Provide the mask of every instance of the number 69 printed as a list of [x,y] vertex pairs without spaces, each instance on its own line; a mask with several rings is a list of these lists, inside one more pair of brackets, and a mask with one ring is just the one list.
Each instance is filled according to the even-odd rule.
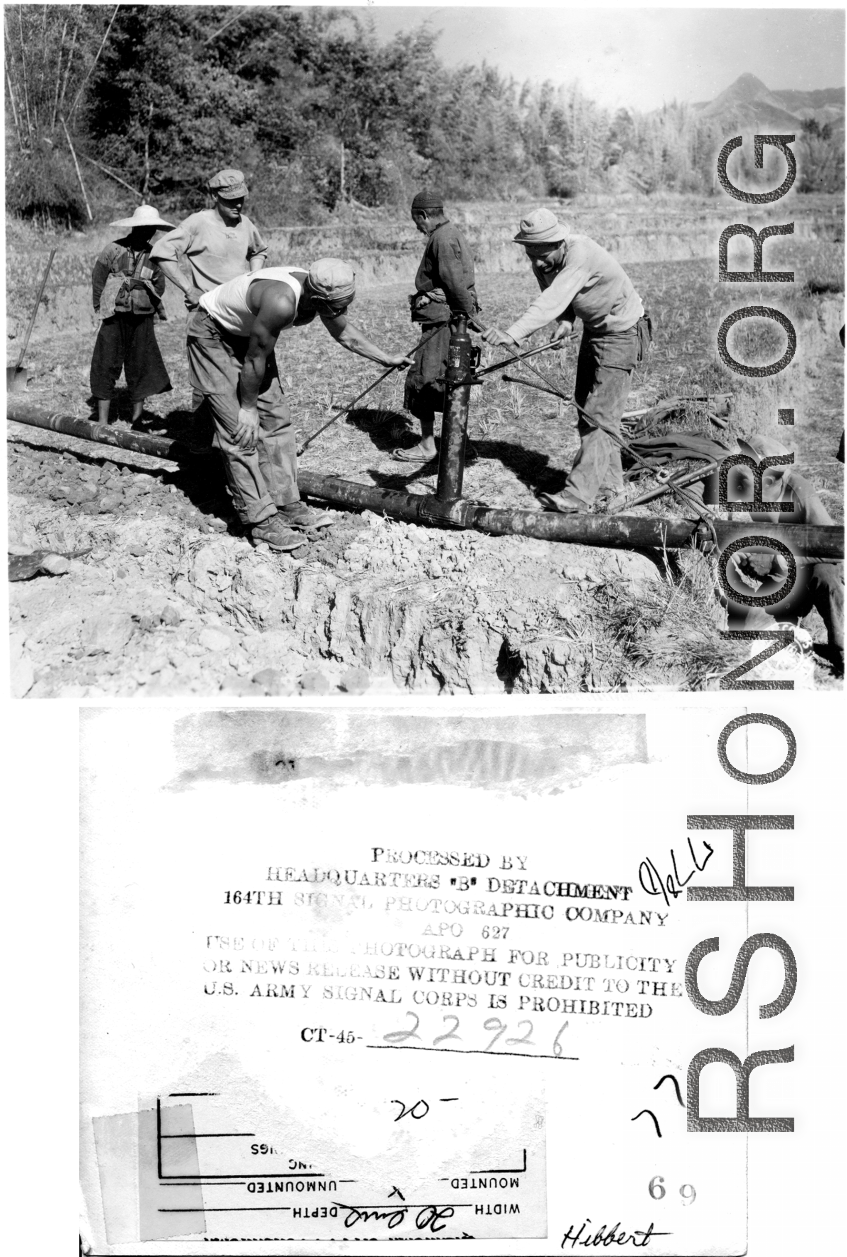
[[[652,1199],[657,1200],[662,1200],[667,1194],[664,1185],[664,1176],[657,1175],[651,1179],[648,1187],[648,1191]],[[683,1184],[679,1189],[679,1193],[685,1206],[691,1204],[696,1200],[696,1191],[693,1185],[689,1184]]]

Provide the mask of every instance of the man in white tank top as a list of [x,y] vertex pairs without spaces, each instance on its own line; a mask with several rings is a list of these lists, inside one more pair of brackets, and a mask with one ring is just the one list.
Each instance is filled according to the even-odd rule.
[[384,366],[408,366],[411,360],[403,354],[391,354],[379,348],[347,319],[346,312],[356,292],[353,268],[339,259],[320,259],[310,267],[266,268],[239,276],[205,293],[189,320],[187,345],[192,388],[208,400],[215,426],[214,443],[222,452],[229,491],[238,515],[255,542],[262,540],[276,550],[291,550],[304,543],[303,531],[331,524],[332,515],[310,509],[300,501],[297,479],[295,438],[289,411],[278,377],[274,349],[280,332],[312,322],[317,314],[333,338],[345,348]]

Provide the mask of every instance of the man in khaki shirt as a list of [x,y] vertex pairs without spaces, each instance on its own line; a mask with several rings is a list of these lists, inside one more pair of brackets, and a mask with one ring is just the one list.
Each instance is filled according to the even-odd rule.
[[600,425],[619,434],[633,369],[641,363],[650,342],[649,324],[640,298],[622,267],[608,252],[590,238],[570,233],[548,208],[532,210],[521,222],[515,241],[523,245],[542,293],[504,333],[493,327],[485,336],[489,343],[513,348],[534,332],[555,320],[563,335],[571,331],[576,317],[583,321],[583,333],[578,357],[574,399],[579,408],[577,426],[581,443],[562,494],[538,494],[545,508],[566,513],[588,511],[598,498],[614,497],[624,489],[619,445],[590,421],[595,417]]
[[[151,258],[170,281],[185,294],[185,303],[189,312],[196,310],[202,296],[221,284],[242,274],[266,268],[268,248],[253,222],[242,212],[248,192],[243,173],[234,169],[225,169],[212,176],[206,185],[214,201],[213,207],[191,214],[173,230],[161,236],[154,246]],[[202,396],[195,392],[192,399],[193,425],[200,425],[204,412]],[[183,257],[188,261],[191,279],[186,278],[177,261]]]
[[[214,206],[190,215],[173,230],[163,235],[155,244],[151,257],[170,280],[184,292],[188,309],[195,309],[204,293],[245,272],[263,269],[267,263],[268,248],[254,224],[242,211],[248,190],[241,171],[227,168],[212,176],[207,186],[214,200]],[[177,264],[180,257],[186,257],[192,277],[189,283]]]

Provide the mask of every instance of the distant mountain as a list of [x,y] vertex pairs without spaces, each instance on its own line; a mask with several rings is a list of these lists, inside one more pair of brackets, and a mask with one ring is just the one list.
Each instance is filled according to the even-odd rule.
[[791,90],[784,90],[773,93],[782,103],[787,108],[795,112],[805,109],[812,109],[817,110],[832,106],[843,111],[845,106],[845,88],[831,88],[820,90],[807,91]]
[[694,105],[702,117],[747,131],[754,129],[763,132],[800,132],[804,120],[813,119],[820,125],[830,124],[834,130],[843,129],[845,112],[845,88],[837,88],[803,91],[791,89],[772,91],[753,74],[745,73],[711,101]]

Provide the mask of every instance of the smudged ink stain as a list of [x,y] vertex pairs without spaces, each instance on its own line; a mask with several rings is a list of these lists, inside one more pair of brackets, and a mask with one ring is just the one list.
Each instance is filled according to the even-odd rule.
[[218,781],[228,784],[251,784],[270,785],[289,782],[303,775],[312,776],[313,772],[302,773],[296,756],[285,751],[273,750],[269,751],[255,751],[235,761],[228,758],[221,763],[215,763],[212,759],[197,764],[194,768],[184,770],[165,787],[175,791],[182,791],[196,784]]
[[257,778],[265,778],[275,781],[289,780],[297,776],[297,761],[295,757],[284,752],[269,753],[265,752],[254,752],[251,758],[255,766]]
[[501,790],[518,796],[541,792],[555,795],[579,785],[607,769],[617,765],[646,763],[649,757],[641,717],[564,714],[541,722],[535,717],[516,723],[497,717],[471,721],[447,717],[418,719],[386,713],[356,721],[310,712],[287,712],[283,716],[255,718],[252,712],[202,713],[180,721],[176,731],[180,770],[166,787],[177,792],[201,783],[280,785],[317,779],[333,787],[356,785],[449,785]]

